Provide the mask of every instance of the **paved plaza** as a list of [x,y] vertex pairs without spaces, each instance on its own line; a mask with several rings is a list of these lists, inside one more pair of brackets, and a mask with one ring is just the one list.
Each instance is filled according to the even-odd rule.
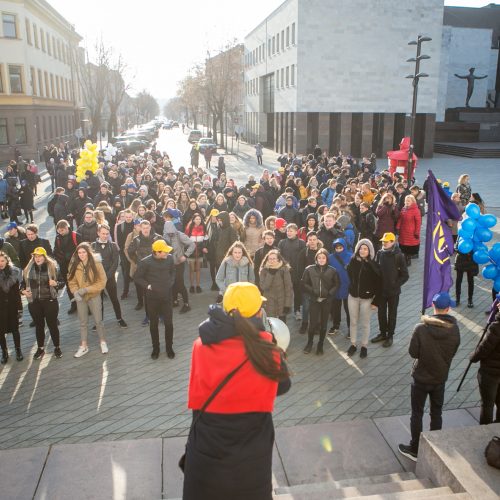
[[[108,355],[101,355],[95,333],[91,337],[89,354],[79,360],[72,357],[80,342],[77,316],[67,316],[68,301],[65,293],[61,301],[61,328],[63,359],[56,359],[49,344],[46,356],[39,362],[31,360],[36,348],[34,329],[29,328],[30,317],[25,307],[21,333],[25,361],[17,362],[11,357],[7,365],[0,367],[0,449],[21,448],[63,443],[77,443],[182,436],[187,434],[191,418],[186,406],[191,346],[197,335],[197,326],[205,317],[207,307],[216,297],[207,284],[208,270],[203,270],[202,294],[191,296],[192,311],[182,316],[174,309],[174,345],[176,359],[168,360],[164,351],[156,362],[150,359],[151,346],[148,328],[140,326],[145,313],[133,310],[136,301],[133,293],[123,304],[124,318],[130,327],[123,331],[116,323],[109,300],[105,300],[105,322],[110,350]],[[277,400],[274,416],[276,427],[289,427],[310,424],[405,415],[411,411],[409,393],[411,360],[407,352],[411,332],[420,315],[422,290],[423,252],[410,268],[410,280],[404,285],[399,308],[397,331],[393,347],[385,349],[379,344],[370,344],[367,359],[361,360],[357,354],[351,359],[344,354],[350,342],[345,338],[346,328],[343,321],[340,335],[328,338],[323,357],[302,354],[305,337],[298,334],[298,323],[290,317],[291,342],[287,357],[294,376],[292,390]],[[461,345],[452,365],[445,398],[445,410],[476,407],[479,401],[474,366],[461,391],[457,393],[456,388],[485,324],[485,312],[491,304],[490,282],[477,278],[473,310],[461,305],[455,312],[461,331]],[[436,176],[448,180],[453,188],[459,175],[467,171],[471,176],[472,188],[485,198],[487,207],[500,207],[498,192],[500,176],[498,160],[474,160],[437,156],[421,162],[417,181],[422,182],[427,168],[432,168]],[[250,147],[241,143],[239,157],[227,156],[228,176],[242,182],[247,174],[259,172]],[[51,220],[46,219],[45,207],[50,189],[45,181],[34,220],[41,225],[41,234],[47,234],[52,244],[55,234]],[[277,153],[266,151],[264,167],[276,167]],[[378,333],[376,315],[372,319],[372,337]],[[175,167],[188,163],[174,157]],[[500,229],[496,226],[495,241],[499,241]],[[500,215],[500,210],[492,209],[493,214]],[[8,337],[8,342],[12,352],[12,340]]]

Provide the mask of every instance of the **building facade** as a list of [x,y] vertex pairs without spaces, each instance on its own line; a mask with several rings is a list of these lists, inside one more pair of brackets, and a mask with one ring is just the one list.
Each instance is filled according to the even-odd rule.
[[406,60],[415,56],[415,48],[407,44],[425,28],[425,34],[435,41],[425,44],[425,53],[431,57],[421,64],[430,76],[420,82],[415,130],[415,148],[420,155],[431,155],[437,100],[443,13],[443,0],[389,0],[382,2],[359,0],[287,0],[245,38],[245,63],[247,135],[250,141],[259,141],[278,151],[311,151],[315,144],[334,154],[340,150],[359,156],[375,153],[381,155],[398,144],[410,127],[407,115],[411,112],[412,92],[411,81],[403,78],[413,72],[413,65]]
[[4,164],[15,157],[16,150],[26,158],[39,159],[44,146],[65,141],[74,142],[75,132],[80,126],[79,112],[81,107],[81,95],[74,68],[78,45],[81,39],[73,27],[54,9],[44,0],[34,0],[14,1],[0,0],[0,164]]

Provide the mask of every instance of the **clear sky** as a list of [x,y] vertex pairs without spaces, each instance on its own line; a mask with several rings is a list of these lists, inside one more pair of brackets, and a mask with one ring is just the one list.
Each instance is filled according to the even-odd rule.
[[[130,69],[129,78],[133,87],[132,94],[146,88],[157,98],[164,99],[175,95],[177,84],[195,63],[203,61],[208,50],[215,51],[232,39],[240,40],[279,5],[283,0],[121,0],[87,0],[83,3],[72,0],[48,0],[70,23],[74,24],[78,33],[84,37],[84,44],[91,48],[97,38],[102,37],[105,42],[121,52]],[[487,0],[445,0],[446,5],[481,7],[491,2]]]

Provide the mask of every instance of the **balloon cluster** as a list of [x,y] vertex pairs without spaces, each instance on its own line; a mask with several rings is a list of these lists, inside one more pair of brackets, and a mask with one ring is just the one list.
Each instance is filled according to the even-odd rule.
[[482,215],[478,205],[469,202],[465,209],[466,216],[459,222],[457,248],[460,253],[467,254],[473,251],[473,261],[480,265],[487,264],[482,271],[483,278],[494,280],[494,286],[495,290],[500,291],[500,243],[495,243],[490,250],[485,244],[493,238],[493,232],[490,230],[497,224],[497,218],[491,214],[486,214]]
[[98,160],[98,151],[97,144],[87,140],[84,145],[86,147],[80,151],[80,158],[76,162],[77,167],[76,172],[76,177],[78,182],[84,180],[86,171],[90,169],[94,174],[99,167]]

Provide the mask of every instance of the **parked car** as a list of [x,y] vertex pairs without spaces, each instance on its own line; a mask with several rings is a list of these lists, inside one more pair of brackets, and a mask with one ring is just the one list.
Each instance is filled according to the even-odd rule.
[[172,127],[177,127],[177,128],[179,127],[179,123],[175,121],[172,123]]
[[197,144],[198,149],[200,153],[204,153],[206,149],[211,149],[213,153],[217,153],[217,145],[212,138],[200,138],[200,139]]
[[132,154],[138,151],[143,151],[151,145],[146,141],[131,139],[133,140],[120,140],[115,143],[115,147],[122,150],[125,154]]
[[188,136],[188,142],[192,144],[198,142],[202,137],[202,133],[200,130],[194,129],[192,130],[191,130]]

